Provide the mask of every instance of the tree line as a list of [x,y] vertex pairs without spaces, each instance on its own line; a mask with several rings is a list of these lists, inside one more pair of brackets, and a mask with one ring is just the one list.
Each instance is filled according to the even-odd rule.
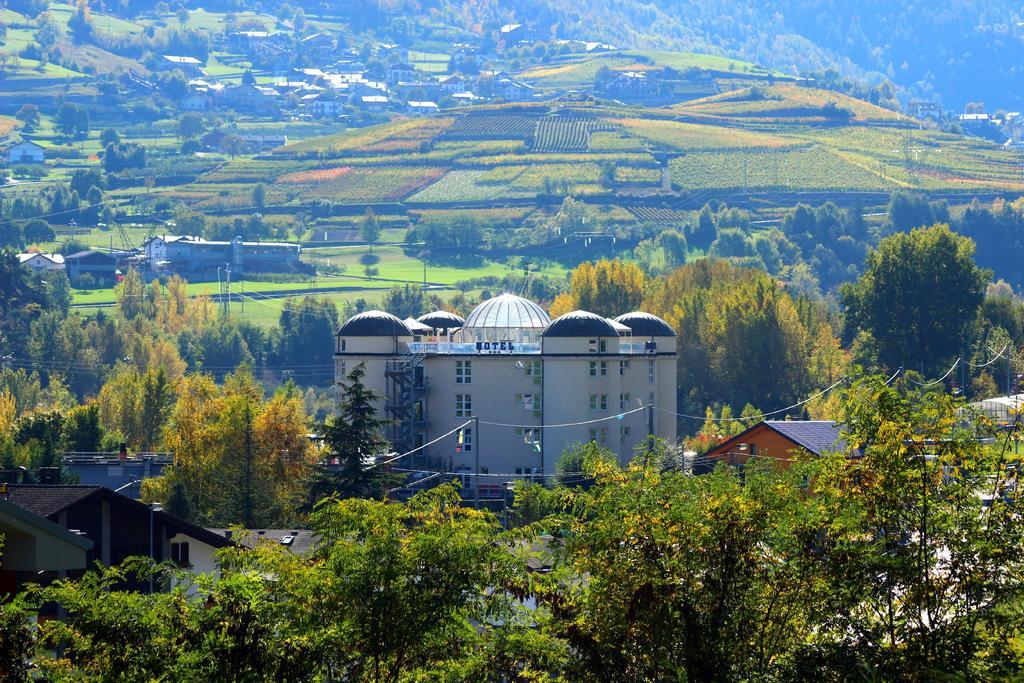
[[[332,496],[317,503],[307,519],[316,539],[308,555],[268,542],[220,550],[218,576],[195,576],[169,563],[155,567],[143,557],[38,588],[0,606],[0,641],[9,680],[27,680],[29,660],[47,680],[134,678],[241,680],[649,681],[850,680],[869,672],[883,680],[1014,680],[1024,669],[1020,648],[1024,528],[1006,435],[989,447],[978,437],[991,434],[984,421],[965,420],[961,400],[941,391],[892,386],[881,375],[861,377],[842,393],[845,447],[817,458],[793,453],[791,463],[756,458],[740,468],[720,463],[711,474],[695,476],[658,440],[643,445],[627,467],[594,443],[572,453],[572,468],[585,476],[518,486],[507,529],[491,513],[462,507],[458,490],[448,483],[420,493],[406,503]],[[170,591],[151,595],[120,589],[126,579],[152,575]],[[30,622],[27,618],[55,603],[65,611],[61,619]]]

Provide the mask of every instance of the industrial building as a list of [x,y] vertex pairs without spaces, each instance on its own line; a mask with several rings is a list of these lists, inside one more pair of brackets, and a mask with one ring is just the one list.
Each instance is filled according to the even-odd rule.
[[552,320],[538,304],[508,293],[481,303],[465,320],[448,312],[437,312],[404,321],[383,311],[364,312],[345,321],[336,334],[335,375],[340,391],[346,375],[359,364],[366,366],[365,385],[379,396],[379,417],[390,420],[389,439],[398,454],[427,445],[402,463],[408,467],[459,472],[530,475],[552,472],[561,455],[571,444],[594,441],[613,451],[624,464],[650,432],[673,442],[676,436],[676,334],[664,320],[643,312],[626,313],[613,320],[586,311],[575,311]]
[[303,272],[305,267],[300,260],[301,245],[281,242],[243,241],[240,236],[230,241],[210,241],[197,236],[179,235],[156,235],[147,239],[143,246],[147,260],[154,271],[175,273],[185,275],[206,275],[215,274],[218,268],[230,267],[235,272]]

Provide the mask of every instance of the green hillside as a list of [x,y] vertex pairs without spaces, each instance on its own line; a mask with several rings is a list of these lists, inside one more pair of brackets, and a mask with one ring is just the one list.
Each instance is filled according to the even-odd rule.
[[[744,89],[654,110],[585,103],[478,107],[435,118],[408,119],[297,142],[256,159],[228,160],[214,172],[170,191],[178,198],[208,207],[228,208],[248,182],[266,181],[268,204],[282,207],[307,205],[319,201],[362,206],[386,204],[461,206],[514,200],[520,203],[552,195],[616,198],[628,203],[643,198],[681,198],[708,190],[744,190],[761,193],[826,190],[888,192],[901,187],[947,193],[1024,191],[1015,153],[977,139],[920,128],[901,115],[841,94],[786,84]],[[666,163],[670,184],[663,183],[661,169]]]

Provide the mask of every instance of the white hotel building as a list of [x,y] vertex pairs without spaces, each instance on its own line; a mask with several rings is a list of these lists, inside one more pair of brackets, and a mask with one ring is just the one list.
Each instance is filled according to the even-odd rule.
[[365,385],[379,396],[379,416],[392,421],[388,437],[399,454],[431,442],[467,422],[471,423],[404,460],[404,465],[458,472],[473,472],[479,458],[480,473],[523,474],[550,472],[568,445],[593,440],[611,449],[625,464],[650,430],[669,441],[675,440],[676,380],[676,333],[661,318],[642,312],[627,313],[612,320],[582,310],[551,320],[538,304],[508,293],[481,303],[465,320],[451,313],[437,312],[404,321],[380,310],[365,312],[348,319],[336,333],[335,376],[340,388],[346,374],[361,362],[366,367]]

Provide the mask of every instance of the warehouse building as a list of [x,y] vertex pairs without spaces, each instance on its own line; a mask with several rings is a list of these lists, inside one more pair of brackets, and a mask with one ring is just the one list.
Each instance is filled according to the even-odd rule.
[[382,311],[363,312],[345,321],[336,334],[335,375],[340,391],[346,374],[359,364],[366,366],[365,385],[379,396],[379,415],[391,421],[389,438],[398,453],[429,444],[405,462],[408,466],[457,472],[474,472],[478,461],[481,473],[530,474],[551,472],[564,451],[573,444],[594,441],[612,450],[624,464],[651,431],[670,441],[676,438],[676,334],[664,320],[643,312],[626,313],[613,320],[586,311],[575,311],[552,320],[538,304],[507,293],[482,303],[465,319],[442,311],[405,321]]
[[304,272],[305,267],[300,260],[301,246],[293,243],[253,241],[243,241],[240,236],[230,241],[210,241],[197,236],[179,235],[156,235],[147,239],[143,246],[147,260],[154,271],[175,273],[185,275],[214,275],[218,268],[230,267],[234,272]]

